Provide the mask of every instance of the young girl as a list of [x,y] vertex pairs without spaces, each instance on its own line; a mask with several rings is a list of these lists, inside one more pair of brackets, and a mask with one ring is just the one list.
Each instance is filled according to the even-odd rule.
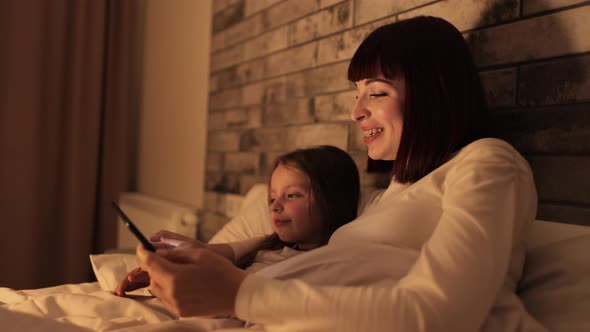
[[[269,205],[271,217],[270,223],[275,233],[261,239],[248,240],[248,245],[233,245],[233,249],[226,244],[206,245],[192,239],[166,231],[161,231],[149,238],[160,248],[170,248],[205,247],[233,261],[234,257],[240,257],[235,263],[238,267],[253,272],[280,261],[326,244],[333,232],[341,226],[356,218],[359,199],[359,176],[357,168],[353,160],[344,150],[331,146],[321,146],[312,148],[301,149],[279,156],[275,161],[269,184]],[[139,268],[130,272],[115,289],[115,293],[120,296],[129,291],[149,286],[149,276]],[[251,242],[256,241],[255,248],[246,252],[234,252],[240,247],[252,248]]]

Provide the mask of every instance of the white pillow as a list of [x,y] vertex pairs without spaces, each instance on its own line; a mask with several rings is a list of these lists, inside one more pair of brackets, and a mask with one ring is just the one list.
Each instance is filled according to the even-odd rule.
[[[123,280],[129,271],[139,267],[139,262],[137,258],[134,254],[101,254],[99,255],[90,255],[90,258],[94,273],[100,285],[102,290],[108,291],[112,292],[121,280]],[[151,295],[146,287],[128,293],[135,295]]]
[[248,192],[244,198],[240,210],[235,218],[232,219],[228,222],[210,239],[209,243],[222,243],[237,242],[270,234],[273,232],[270,222],[270,214],[268,204],[268,189],[266,184],[255,184]]
[[583,234],[575,237],[570,237],[533,248],[528,251],[522,277],[517,292],[527,309],[537,320],[551,331],[558,332],[590,331],[590,261],[588,253],[590,253],[590,234]]

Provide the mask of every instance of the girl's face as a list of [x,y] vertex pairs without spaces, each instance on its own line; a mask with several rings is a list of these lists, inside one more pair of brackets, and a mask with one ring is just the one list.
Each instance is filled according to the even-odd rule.
[[312,249],[321,245],[324,226],[322,222],[319,210],[315,203],[308,177],[302,172],[293,167],[283,165],[279,164],[272,174],[270,184],[270,191],[269,204],[271,216],[271,225],[282,241],[293,243],[297,243],[298,249],[307,250]]
[[368,154],[371,159],[378,160],[395,160],[400,144],[403,127],[403,116],[402,112],[405,102],[405,79],[399,79],[391,80],[381,76],[374,78],[366,79],[355,82],[358,92],[358,96],[351,114],[352,120],[358,122],[363,133],[364,137],[364,142],[368,148]]

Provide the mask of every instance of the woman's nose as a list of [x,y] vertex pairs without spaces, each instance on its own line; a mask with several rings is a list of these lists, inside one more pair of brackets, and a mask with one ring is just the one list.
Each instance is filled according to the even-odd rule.
[[354,121],[359,122],[365,119],[369,116],[370,112],[368,110],[365,106],[363,101],[360,96],[358,97],[353,107],[351,114],[351,120]]

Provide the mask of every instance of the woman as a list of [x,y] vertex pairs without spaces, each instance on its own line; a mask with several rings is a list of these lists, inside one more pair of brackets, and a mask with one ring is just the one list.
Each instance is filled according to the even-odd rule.
[[502,141],[485,137],[485,105],[481,84],[468,48],[460,32],[445,20],[432,17],[417,17],[378,28],[365,39],[351,60],[348,75],[359,90],[351,116],[363,132],[370,159],[394,160],[390,186],[355,220],[337,230],[325,247],[342,246],[348,243],[375,243],[419,249],[418,257],[406,276],[389,286],[321,287],[294,280],[273,280],[246,274],[209,251],[170,252],[167,261],[138,247],[137,254],[157,287],[154,293],[179,315],[234,314],[239,318],[264,325],[267,330],[352,331],[545,331],[526,311],[513,291],[523,268],[524,252],[523,234],[535,217],[537,197],[531,171],[525,160],[508,144]]

